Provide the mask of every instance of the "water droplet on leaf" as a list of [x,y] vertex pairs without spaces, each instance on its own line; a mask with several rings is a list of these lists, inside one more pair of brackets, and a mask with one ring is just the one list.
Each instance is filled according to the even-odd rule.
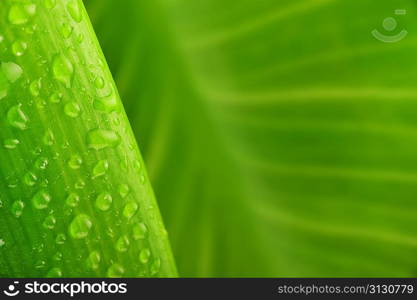
[[82,239],[88,236],[90,230],[92,226],[92,222],[89,216],[88,216],[84,214],[80,214],[74,218],[69,227],[69,232],[71,237],[75,239]]
[[9,124],[13,127],[23,130],[27,129],[27,124],[29,120],[25,113],[23,112],[21,103],[10,108],[7,113],[7,119]]
[[110,130],[99,129],[95,129],[90,131],[87,136],[87,143],[88,147],[93,149],[98,150],[104,149],[110,147],[114,147],[118,145],[120,143],[120,139],[119,135],[115,132]]

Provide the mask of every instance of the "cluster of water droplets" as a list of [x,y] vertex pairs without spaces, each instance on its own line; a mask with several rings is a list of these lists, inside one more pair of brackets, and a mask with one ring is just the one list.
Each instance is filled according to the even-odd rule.
[[[44,275],[50,277],[61,277],[66,275],[61,267],[63,259],[63,251],[59,249],[69,243],[75,244],[79,241],[84,241],[91,245],[96,238],[95,221],[113,214],[120,217],[120,221],[116,222],[115,227],[123,223],[128,225],[129,231],[118,230],[118,235],[113,232],[112,224],[107,230],[107,235],[114,240],[113,247],[116,252],[123,253],[132,248],[137,249],[137,263],[143,271],[146,265],[149,275],[156,275],[159,271],[161,263],[159,257],[153,257],[148,240],[148,226],[138,217],[140,208],[128,184],[121,183],[95,194],[91,200],[85,193],[86,182],[102,180],[101,184],[105,183],[106,176],[111,168],[119,168],[126,171],[131,165],[143,184],[146,180],[141,164],[137,159],[132,162],[127,155],[121,158],[119,165],[112,165],[111,161],[102,158],[92,162],[85,153],[73,152],[65,161],[64,167],[80,176],[71,187],[66,187],[67,195],[61,199],[55,199],[55,193],[51,192],[49,182],[46,173],[51,163],[60,164],[65,154],[58,151],[52,154],[52,150],[44,151],[45,147],[51,149],[57,149],[56,136],[60,134],[57,128],[46,128],[33,152],[30,165],[20,179],[11,179],[8,184],[9,188],[16,188],[20,183],[34,190],[29,200],[19,199],[13,201],[9,207],[10,213],[17,219],[21,219],[27,209],[31,209],[44,215],[41,225],[44,230],[55,234],[54,239],[58,249],[52,258],[53,263],[48,263],[41,259],[35,263],[35,268],[42,270],[47,269]],[[31,50],[31,41],[20,38],[12,42],[8,48],[14,60],[0,61],[0,101],[6,101],[14,85],[26,86],[29,95],[38,108],[43,108],[47,105],[60,105],[62,114],[69,120],[78,120],[82,114],[84,105],[76,99],[67,99],[65,90],[71,90],[77,75],[77,69],[72,56],[64,52],[56,53],[49,62],[50,68],[45,76],[29,79],[30,75],[20,62]],[[25,132],[30,131],[32,118],[28,103],[21,98],[6,110],[5,118],[10,128],[16,132],[16,136],[5,138],[3,142],[4,151],[17,151],[24,146],[19,138]],[[94,75],[90,81],[97,91],[92,100],[91,106],[99,115],[113,115],[113,125],[119,126],[121,107],[115,91],[100,72],[93,72]],[[84,138],[86,148],[95,153],[118,147],[121,143],[120,132],[113,129],[97,126],[90,129]],[[123,277],[130,266],[125,266],[121,262],[105,259],[100,247],[98,243],[84,258],[80,257],[86,269],[93,271],[105,268],[108,277]],[[11,4],[7,16],[8,22],[13,26],[24,28],[24,32],[33,34],[37,29],[32,21],[36,16],[39,2],[26,4],[21,2]],[[79,43],[83,42],[83,34],[77,31],[77,25],[84,19],[78,0],[67,1],[66,9],[72,21],[60,25],[57,29],[64,40],[73,38]],[[45,9],[52,10],[57,6],[57,0],[43,0]],[[64,211],[71,220],[66,224],[60,224],[60,211]],[[40,254],[44,249],[44,244],[32,247]],[[85,209],[89,200],[92,204],[94,211]],[[0,237],[0,249],[6,245],[6,241]],[[63,143],[62,149],[70,148],[69,144]],[[0,35],[0,43],[4,43],[4,37]],[[139,243],[142,247],[133,247],[134,243]],[[129,145],[130,150],[134,149],[134,145]],[[51,77],[55,82],[48,82]],[[57,205],[60,201],[64,205]],[[138,276],[147,274],[142,272]],[[66,230],[61,229],[66,225]]]

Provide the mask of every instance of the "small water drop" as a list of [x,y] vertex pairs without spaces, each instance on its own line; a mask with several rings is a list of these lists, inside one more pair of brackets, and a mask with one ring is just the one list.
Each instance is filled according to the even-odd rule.
[[25,205],[22,201],[18,200],[12,204],[11,209],[12,214],[17,218],[18,218],[22,215]]
[[155,258],[150,268],[150,271],[151,275],[156,275],[159,271],[161,266],[161,262],[159,258]]
[[119,263],[115,263],[109,267],[107,273],[107,277],[112,278],[121,278],[125,272],[125,271],[122,265],[118,264]]
[[126,235],[122,235],[116,242],[115,247],[116,251],[121,252],[125,252],[127,251],[130,244],[130,242],[127,236]]
[[4,148],[11,150],[16,149],[16,148],[20,143],[20,141],[16,139],[6,139],[4,142]]
[[120,196],[123,198],[124,198],[129,194],[130,190],[129,186],[126,184],[120,184],[118,187],[118,191]]
[[0,239],[0,248],[4,246],[6,244],[4,240],[2,239]]
[[74,187],[79,190],[83,189],[85,186],[85,181],[82,179],[78,179],[74,186]]
[[57,234],[57,235],[55,239],[56,244],[57,244],[61,245],[65,243],[66,239],[66,235],[64,233],[61,233]]
[[109,167],[109,164],[107,160],[100,160],[95,166],[93,169],[92,176],[93,174],[93,179],[104,175],[107,171]]
[[80,198],[78,194],[74,193],[70,193],[66,199],[66,204],[71,207],[77,207],[80,201]]
[[8,179],[8,185],[6,185],[10,188],[16,188],[18,185],[18,180],[14,178],[10,178],[12,179]]
[[63,276],[62,273],[61,269],[57,267],[53,267],[55,268],[50,269],[46,275],[47,278],[61,278]]
[[145,239],[148,231],[147,227],[144,223],[141,223],[134,225],[132,231],[133,229],[133,238],[136,240]]
[[87,143],[88,147],[93,149],[98,150],[104,149],[109,147],[113,147],[117,146],[120,142],[120,137],[116,132],[109,130],[100,129],[96,129],[90,131],[87,136]]
[[69,13],[75,22],[79,23],[82,19],[82,13],[81,9],[77,0],[73,0],[67,3],[67,9]]
[[77,102],[70,102],[66,104],[64,108],[64,111],[66,115],[72,118],[76,118],[79,116],[81,108],[80,107]]
[[10,9],[8,15],[8,19],[11,24],[16,25],[20,25],[25,24],[29,21],[31,16],[33,16],[36,12],[36,5],[34,4],[29,4],[23,5],[19,4],[15,4],[10,7]]
[[123,210],[123,216],[127,218],[128,219],[132,218],[136,213],[138,209],[138,205],[135,201],[131,200],[127,202]]
[[54,136],[51,130],[49,128],[45,133],[43,137],[43,143],[47,146],[52,146],[54,144],[55,140]]
[[7,119],[9,124],[13,127],[17,128],[21,130],[25,130],[28,128],[28,124],[27,126],[29,120],[25,113],[23,112],[21,103],[10,108],[7,113]]
[[82,33],[79,33],[77,37],[77,42],[80,44],[83,42],[84,36]]
[[87,259],[86,260],[86,264],[87,268],[94,270],[98,269],[101,261],[101,256],[99,252],[97,251],[92,251],[89,255]]
[[44,4],[47,9],[52,9],[54,8],[56,4],[56,0],[44,0]]
[[28,186],[34,186],[36,183],[38,179],[35,173],[28,171],[23,177],[23,182]]
[[93,104],[94,108],[99,111],[108,113],[119,110],[118,109],[118,101],[115,95],[113,94],[104,97],[96,98]]
[[46,267],[46,262],[43,260],[39,260],[35,262],[35,266],[33,266],[37,269],[42,269]]
[[96,200],[95,204],[96,208],[102,211],[107,211],[111,206],[113,200],[111,195],[109,194],[110,193],[104,192],[100,194],[99,194]]
[[45,157],[40,157],[36,159],[35,163],[35,167],[41,170],[45,170],[47,167],[49,163],[48,159]]
[[147,264],[149,261],[151,255],[151,251],[147,248],[141,250],[139,255],[139,259],[142,264]]
[[94,81],[95,86],[100,89],[104,87],[104,81],[103,77],[99,76],[98,75]]
[[46,209],[48,206],[51,200],[51,197],[49,193],[44,189],[42,189],[35,194],[32,199],[32,203],[35,208],[40,210],[42,209]]
[[52,258],[54,261],[61,261],[63,257],[63,254],[60,252],[56,252]]
[[40,78],[36,80],[35,80],[30,84],[29,88],[31,95],[35,97],[39,96],[41,87],[41,78]]
[[71,84],[74,71],[74,68],[72,64],[68,58],[61,54],[59,54],[54,57],[52,66],[52,70],[54,78],[58,81],[64,84],[67,88],[71,87]]
[[25,52],[27,48],[27,43],[23,41],[19,40],[18,40],[13,43],[11,48],[14,55],[18,57],[23,55]]
[[56,223],[56,218],[54,216],[50,215],[45,218],[43,223],[43,227],[47,229],[51,229],[50,230],[54,228]]
[[61,94],[63,93],[55,92],[49,97],[49,102],[54,103],[60,103],[62,99],[63,95]]
[[74,218],[69,227],[69,232],[71,237],[75,239],[82,239],[88,236],[90,230],[92,226],[92,222],[89,216],[88,216],[84,214],[80,214]]
[[68,166],[72,169],[79,169],[81,166],[83,162],[83,161],[80,155],[76,154],[73,154],[69,160],[68,162]]
[[17,64],[12,62],[3,62],[1,65],[1,66],[3,73],[9,82],[13,83],[19,79],[23,73],[23,71],[21,67]]

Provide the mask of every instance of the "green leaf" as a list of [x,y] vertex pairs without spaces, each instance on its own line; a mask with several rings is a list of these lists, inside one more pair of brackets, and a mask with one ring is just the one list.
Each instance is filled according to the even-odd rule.
[[[124,1],[123,7],[114,1],[95,0],[89,7],[98,34],[115,75],[132,125],[142,147],[150,175],[166,222],[181,276],[415,276],[417,268],[417,229],[415,222],[417,211],[417,145],[414,141],[417,124],[416,86],[417,78],[417,23],[415,1],[266,0],[262,1],[207,0],[195,1],[171,0]],[[397,43],[382,43],[370,34],[375,29],[389,36],[407,29],[408,36]],[[399,24],[394,32],[386,32],[382,22],[386,17],[395,17]],[[407,16],[394,15],[395,9],[407,9]]]
[[167,237],[140,153],[113,80],[83,5],[79,0],[12,1],[4,0],[0,2],[0,142],[0,277],[128,277],[147,276],[169,277],[177,275]]

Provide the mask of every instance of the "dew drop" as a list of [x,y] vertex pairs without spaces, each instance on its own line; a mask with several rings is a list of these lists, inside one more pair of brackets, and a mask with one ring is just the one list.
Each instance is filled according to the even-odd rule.
[[49,193],[46,190],[42,189],[35,194],[32,199],[32,203],[35,208],[41,210],[41,209],[45,209],[48,207],[50,200],[51,202],[51,197]]
[[73,154],[69,160],[68,162],[68,166],[72,169],[79,169],[81,166],[83,162],[83,161],[80,155],[76,154]]
[[43,260],[39,260],[36,262],[34,267],[37,269],[41,269],[45,268],[46,264],[47,263]]
[[100,89],[104,87],[104,81],[103,77],[99,76],[94,80],[95,87]]
[[7,113],[7,119],[9,124],[13,127],[17,128],[21,130],[26,130],[28,126],[27,124],[29,120],[25,113],[23,112],[21,103],[10,108]]
[[83,189],[85,186],[85,181],[81,179],[80,179],[75,183],[74,187],[79,190]]
[[11,48],[14,55],[18,57],[23,55],[25,52],[27,48],[27,43],[23,41],[19,40],[18,40],[13,43]]
[[83,42],[84,36],[82,33],[79,33],[77,37],[77,42],[80,44]]
[[67,4],[67,8],[69,13],[75,22],[79,23],[82,19],[82,14],[81,9],[77,0],[72,0]]
[[134,226],[132,230],[133,230],[133,238],[136,240],[145,239],[148,231],[147,227],[144,223],[140,223],[135,225]]
[[43,137],[43,143],[47,146],[51,146],[53,145],[55,140],[54,137],[54,136],[51,130],[49,128],[45,133]]
[[71,86],[71,83],[74,71],[74,68],[72,64],[68,58],[61,54],[59,54],[54,57],[52,66],[52,70],[54,78],[58,81],[62,83],[68,88]]
[[23,73],[23,71],[21,67],[17,64],[12,62],[3,62],[1,65],[1,66],[3,73],[9,82],[13,83],[19,79]]
[[16,4],[11,6],[8,15],[8,19],[11,24],[18,25],[26,24],[29,21],[31,16],[33,16],[36,12],[36,5],[34,4],[20,5],[22,4]]
[[109,113],[117,110],[118,108],[118,102],[116,96],[113,94],[111,94],[111,95],[95,99],[94,103],[93,104],[94,108],[99,111]]
[[130,242],[127,236],[126,235],[122,235],[116,242],[115,247],[116,251],[121,252],[125,252],[127,251],[130,244]]
[[49,163],[48,159],[45,157],[40,157],[36,159],[35,163],[35,167],[41,170],[45,170],[47,167]]
[[52,9],[54,8],[56,4],[56,0],[44,0],[44,4],[47,9]]
[[47,229],[51,229],[50,230],[54,228],[56,224],[56,218],[54,216],[50,215],[45,218],[43,223],[43,227]]
[[117,263],[116,263],[112,265],[108,268],[107,275],[107,277],[112,278],[118,278],[122,277],[125,272],[123,266]]
[[149,261],[151,254],[150,250],[147,248],[141,250],[139,255],[139,259],[142,264],[147,264]]
[[97,251],[92,251],[89,255],[87,259],[86,260],[86,264],[87,268],[94,270],[98,269],[101,261],[101,256],[99,252]]
[[120,139],[119,135],[115,132],[110,130],[99,129],[95,129],[90,131],[87,136],[87,143],[88,147],[93,149],[98,150],[104,149],[110,147],[114,147],[118,145],[120,143]]
[[20,143],[20,141],[16,139],[6,139],[4,142],[4,148],[11,150],[16,149],[16,148]]
[[69,227],[69,232],[71,237],[75,239],[82,239],[88,236],[90,230],[92,226],[92,222],[89,216],[88,216],[84,214],[80,214],[74,218]]
[[28,186],[34,186],[36,183],[38,179],[35,173],[28,171],[23,177],[23,182]]
[[4,246],[5,245],[5,241],[2,239],[0,239],[0,248]]
[[23,210],[25,206],[23,202],[19,200],[17,200],[12,204],[11,209],[12,214],[17,218],[18,218],[22,215],[23,211]]
[[123,210],[123,215],[128,219],[132,218],[136,213],[138,209],[138,205],[135,201],[131,200],[127,202]]
[[66,204],[71,207],[77,207],[80,201],[80,197],[75,193],[70,193],[66,199]]
[[64,233],[61,233],[57,234],[57,235],[55,239],[56,244],[57,244],[61,245],[65,243],[66,239],[66,237]]
[[105,192],[104,192],[100,194],[99,194],[96,200],[95,204],[96,208],[102,211],[106,211],[111,207],[112,203],[113,200],[111,195],[109,193]]
[[62,25],[60,29],[60,32],[63,37],[64,38],[66,39],[70,37],[73,31],[73,27],[70,25],[66,23],[62,24]]
[[60,103],[62,99],[63,96],[62,93],[54,92],[56,93],[51,94],[51,96],[49,98],[49,102],[54,103]]
[[107,171],[109,167],[109,164],[107,160],[100,160],[95,166],[93,169],[92,176],[93,174],[93,179],[104,175]]
[[47,278],[61,278],[62,276],[62,272],[60,268],[56,267],[53,267],[55,268],[50,269],[46,275]]
[[7,187],[8,186],[10,188],[16,188],[18,184],[18,180],[13,178],[14,179],[9,179]]
[[120,196],[123,198],[124,198],[129,194],[130,190],[129,186],[126,184],[120,184],[118,187],[118,191]]
[[159,271],[161,266],[161,262],[159,258],[155,258],[153,262],[150,269],[151,275],[156,275]]
[[77,118],[79,115],[81,110],[79,104],[75,102],[70,102],[66,104],[64,108],[64,111],[66,115],[72,118]]

